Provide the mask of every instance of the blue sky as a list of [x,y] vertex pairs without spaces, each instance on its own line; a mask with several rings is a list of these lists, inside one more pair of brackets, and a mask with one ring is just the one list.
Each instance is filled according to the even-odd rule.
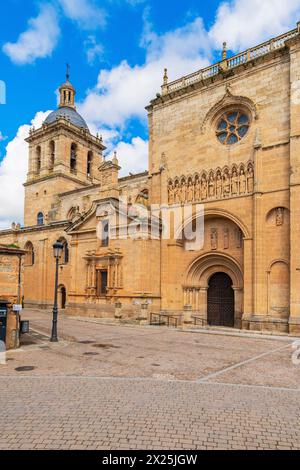
[[108,154],[117,149],[122,168],[122,175],[132,171],[141,171],[147,167],[147,150],[148,140],[146,114],[144,108],[160,89],[164,67],[168,67],[169,78],[174,79],[203,67],[219,59],[222,42],[226,39],[231,54],[259,43],[294,27],[300,18],[300,0],[230,0],[224,1],[172,0],[7,0],[1,3],[0,26],[0,80],[5,81],[7,88],[7,101],[5,105],[0,104],[0,228],[9,225],[12,220],[22,221],[23,193],[22,182],[26,179],[27,159],[27,147],[24,141],[32,121],[38,127],[46,116],[46,112],[56,108],[56,90],[65,78],[65,65],[68,61],[71,66],[71,80],[77,91],[77,103],[79,111],[87,121],[92,132],[101,132],[108,147]]
[[[130,3],[123,0],[94,1],[93,4],[104,10],[102,15],[107,24],[97,27],[93,24],[84,26],[65,16],[62,9],[58,7],[61,33],[56,47],[50,56],[44,59],[38,58],[32,63],[19,64],[12,62],[10,57],[4,53],[0,53],[0,78],[7,83],[7,105],[0,108],[0,127],[2,134],[10,139],[14,137],[19,126],[30,121],[38,110],[50,110],[56,105],[55,90],[64,79],[66,61],[70,63],[72,80],[77,89],[77,101],[83,100],[88,89],[94,87],[100,69],[111,69],[125,59],[130,65],[143,64],[145,59],[145,49],[139,46],[144,27],[144,18],[146,13],[155,26],[156,33],[161,34],[173,30],[196,17],[201,15],[208,26],[214,21],[218,1],[201,2],[194,0],[184,2],[171,0],[153,0],[149,3],[144,1]],[[14,43],[20,34],[28,28],[28,20],[38,16],[42,2],[26,0],[7,0],[1,3],[0,29],[1,33],[1,47],[8,42]],[[141,136],[146,137],[146,129],[137,122],[129,123],[128,139],[131,133],[136,134],[135,129]],[[96,43],[99,47],[93,60],[88,57],[88,51]],[[0,145],[0,153],[2,158],[5,150],[5,140]],[[60,2],[51,2],[56,6]]]

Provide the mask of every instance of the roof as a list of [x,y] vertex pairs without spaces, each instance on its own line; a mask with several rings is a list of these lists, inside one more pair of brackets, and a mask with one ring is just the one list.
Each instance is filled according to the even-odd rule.
[[8,245],[0,244],[0,253],[19,255],[24,255],[25,253],[25,251],[21,249],[16,245],[12,244]]
[[70,121],[71,123],[80,128],[83,128],[89,131],[88,127],[85,121],[79,113],[74,109],[70,107],[64,106],[63,106],[49,114],[45,121],[46,124],[51,124],[55,122],[58,118],[62,117]]

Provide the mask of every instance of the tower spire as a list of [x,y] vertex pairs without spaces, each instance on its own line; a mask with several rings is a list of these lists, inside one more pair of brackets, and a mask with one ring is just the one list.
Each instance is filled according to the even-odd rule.
[[75,89],[70,82],[70,66],[68,62],[66,65],[66,83],[62,84],[59,90],[60,92],[60,102],[59,107],[70,107],[76,110],[75,105],[75,97],[76,91]]

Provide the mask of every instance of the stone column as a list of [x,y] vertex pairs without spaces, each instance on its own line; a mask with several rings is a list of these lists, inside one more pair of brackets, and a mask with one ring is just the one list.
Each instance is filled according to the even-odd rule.
[[115,318],[119,320],[122,318],[122,312],[121,314],[122,307],[122,303],[119,301],[118,300],[115,304]]
[[192,323],[192,317],[191,319],[192,311],[192,306],[189,304],[184,306],[184,323],[188,325]]
[[139,320],[141,325],[144,324],[148,324],[149,322],[149,310],[148,308],[149,306],[147,301],[141,304],[141,310]]
[[243,279],[244,283],[243,290],[243,296],[242,319],[242,328],[249,329],[249,321],[250,321],[254,311],[253,286],[253,241],[250,237],[244,240],[244,273]]
[[300,91],[300,37],[298,36],[287,42],[290,48],[290,82],[291,86],[290,99],[290,216],[291,214],[290,223],[290,309],[289,330],[291,334],[300,334],[300,238],[300,139],[300,101],[299,97]]
[[207,299],[208,287],[200,287],[199,292],[199,311],[202,318],[207,321]]
[[241,287],[233,287],[234,293],[234,304],[235,308],[234,315],[234,324],[235,328],[237,328],[241,329],[242,327],[242,317],[243,301],[242,297],[243,295],[243,291]]

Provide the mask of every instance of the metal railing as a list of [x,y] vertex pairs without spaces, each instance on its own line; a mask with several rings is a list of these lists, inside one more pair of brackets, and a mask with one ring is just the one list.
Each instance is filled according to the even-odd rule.
[[157,313],[151,312],[150,317],[150,325],[163,326],[168,326],[168,327],[172,326],[176,328],[178,327],[178,323],[179,319],[177,316],[161,313]]

